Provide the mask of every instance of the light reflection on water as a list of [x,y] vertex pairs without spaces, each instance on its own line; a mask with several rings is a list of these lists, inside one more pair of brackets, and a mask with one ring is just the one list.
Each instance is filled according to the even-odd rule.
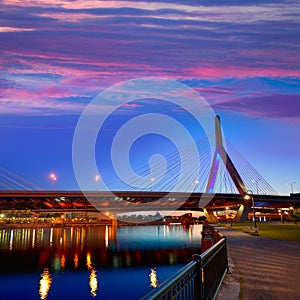
[[[1,292],[0,299],[41,299],[60,299],[64,297],[74,299],[88,299],[88,296],[96,299],[118,299],[121,294],[122,299],[136,299],[149,291],[190,260],[192,254],[200,252],[201,236],[201,225],[194,225],[187,228],[180,226],[131,226],[118,228],[109,226],[79,227],[0,229],[0,288]],[[35,284],[40,277],[39,287]],[[101,289],[98,288],[101,281]]]
[[52,281],[51,276],[49,272],[48,268],[44,268],[42,275],[41,273],[40,286],[39,291],[40,299],[43,300],[47,298],[51,284]]
[[156,270],[155,268],[151,268],[149,276],[150,278],[150,286],[154,288],[156,288],[158,284],[158,282]]
[[98,282],[95,268],[93,266],[90,252],[87,253],[86,261],[87,269],[90,270],[89,280],[89,284],[91,289],[91,294],[93,297],[97,296],[97,293],[96,293],[98,289]]
[[98,282],[97,278],[96,271],[95,269],[91,269],[91,272],[89,278],[89,283],[91,290],[91,294],[93,297],[97,296],[97,293],[96,293],[98,289]]

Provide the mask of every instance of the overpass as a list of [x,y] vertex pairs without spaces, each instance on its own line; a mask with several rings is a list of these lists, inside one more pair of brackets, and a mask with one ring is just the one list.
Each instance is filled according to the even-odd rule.
[[[174,193],[161,192],[135,191],[117,191],[113,192],[99,191],[48,191],[0,190],[0,210],[12,210],[25,209],[38,212],[47,211],[56,211],[60,212],[67,211],[85,211],[83,210],[117,213],[122,213],[138,211],[157,211],[170,210],[174,211],[179,210],[210,211],[230,206],[236,207],[247,204],[249,200],[245,199],[245,194],[223,194],[219,193],[215,194],[203,193],[182,193],[178,192]],[[287,207],[300,205],[300,198],[299,194],[291,194],[290,196],[268,195],[252,195],[256,207]],[[206,203],[208,199],[208,204],[202,206],[201,203]]]

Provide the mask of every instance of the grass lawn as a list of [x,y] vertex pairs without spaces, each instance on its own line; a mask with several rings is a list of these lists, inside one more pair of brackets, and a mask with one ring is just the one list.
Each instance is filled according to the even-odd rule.
[[[282,224],[281,222],[257,222],[257,226],[259,230],[259,235],[265,237],[275,239],[277,240],[294,241],[300,242],[300,224],[296,225],[293,223],[286,223]],[[238,230],[243,231],[244,227],[249,226],[253,226],[253,222],[233,222],[232,227],[233,229],[237,229]]]

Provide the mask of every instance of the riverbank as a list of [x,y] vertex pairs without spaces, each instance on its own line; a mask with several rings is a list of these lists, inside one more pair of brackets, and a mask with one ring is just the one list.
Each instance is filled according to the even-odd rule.
[[68,222],[52,223],[48,222],[42,223],[43,222],[32,223],[0,223],[0,229],[4,229],[25,228],[45,228],[68,227],[83,227],[106,226],[116,226],[120,227],[127,226],[131,227],[134,226],[147,226],[164,225],[168,225],[172,226],[177,225],[182,225],[186,227],[193,225],[202,224],[202,222],[197,222],[185,223],[185,224],[178,222],[177,223],[158,221],[140,223],[136,222],[124,222],[120,221],[116,222],[106,221],[100,222]]

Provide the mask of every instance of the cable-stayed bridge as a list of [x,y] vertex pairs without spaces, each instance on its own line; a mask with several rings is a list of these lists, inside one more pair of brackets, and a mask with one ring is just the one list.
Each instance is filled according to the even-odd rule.
[[[105,184],[110,191],[151,191],[164,192],[209,193],[226,193],[231,194],[246,193],[250,189],[254,194],[279,195],[250,163],[231,145],[229,141],[225,141],[222,132],[218,115],[215,120],[215,130],[209,136],[195,142],[196,148],[192,144],[171,153],[164,157],[167,164],[165,175],[160,180],[161,174],[161,160],[158,160],[151,164],[151,171],[148,164],[137,167],[134,171],[138,176],[131,178],[132,175],[127,175],[124,181],[117,177],[115,180],[105,179],[105,174],[101,174],[101,180],[105,180]],[[0,166],[0,190],[44,190],[44,188],[17,174],[5,168]],[[179,185],[174,189],[174,185],[182,172],[182,165],[185,165],[184,177],[182,177]],[[200,164],[198,169],[193,166],[193,155],[199,157]],[[208,140],[215,141],[215,149],[211,149]],[[153,177],[149,178],[150,170]]]
[[[279,195],[276,191],[242,155],[233,146],[229,141],[225,141],[221,129],[219,116],[215,117],[215,129],[210,136],[203,138],[196,142],[196,150],[192,144],[171,153],[164,157],[167,162],[165,176],[160,180],[162,170],[161,159],[151,164],[151,171],[148,164],[141,166],[134,171],[139,176],[127,175],[125,181],[118,179],[105,183],[110,191],[135,191],[139,190],[147,191],[168,192],[170,191],[192,193],[196,192],[201,193],[213,193],[244,194],[251,190],[253,194]],[[199,158],[199,169],[194,167],[193,162],[190,158],[195,157],[195,150]],[[215,141],[215,149],[212,149],[208,140]],[[180,179],[180,183],[175,187],[179,177],[184,171],[184,177]],[[182,172],[182,165],[185,165],[185,170]],[[149,178],[150,170],[153,177]]]
[[[148,182],[134,182],[130,184],[119,181],[108,183],[109,191],[47,191],[24,178],[1,167],[0,172],[0,209],[27,209],[37,211],[48,211],[97,210],[103,212],[108,211],[113,214],[136,211],[183,210],[204,210],[209,219],[214,220],[214,212],[225,207],[232,207],[237,211],[235,219],[246,219],[252,206],[275,206],[286,207],[298,205],[300,200],[296,195],[280,196],[270,185],[251,165],[246,159],[227,142],[225,143],[222,133],[220,122],[220,118],[216,115],[214,136],[215,142],[215,149],[212,157],[209,146],[201,141],[197,144],[197,149],[200,159],[201,166],[200,171],[192,168],[185,171],[186,176],[177,190],[173,190],[175,178],[179,175],[181,161],[190,159],[193,149],[188,146],[180,151],[180,160],[176,159],[179,154],[171,153],[166,159],[169,163],[166,179],[158,182],[154,178]],[[142,166],[137,171],[141,181],[149,171],[149,166]],[[159,162],[151,166],[153,172],[159,172],[160,168]],[[134,190],[134,186],[142,185],[144,190]],[[231,154],[235,157],[233,161]]]

